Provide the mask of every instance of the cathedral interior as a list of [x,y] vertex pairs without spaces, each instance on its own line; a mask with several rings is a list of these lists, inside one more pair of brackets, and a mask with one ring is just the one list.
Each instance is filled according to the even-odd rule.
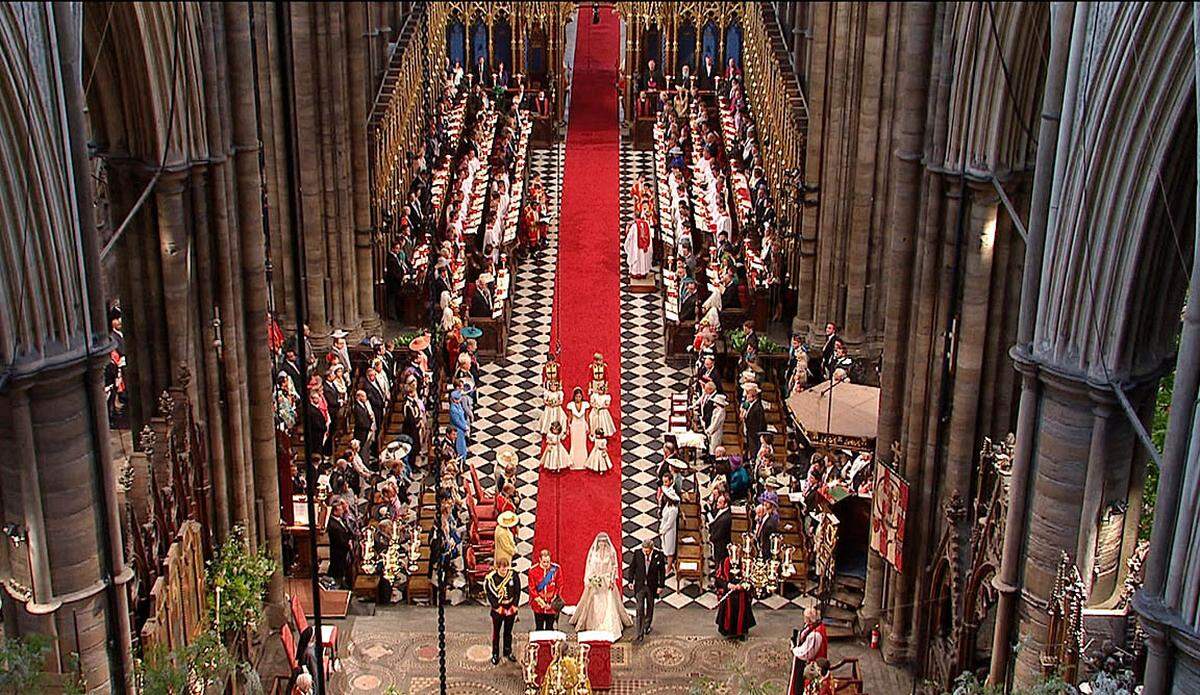
[[1197,156],[1200,15],[1193,4],[1170,2],[229,2],[0,3],[0,157],[0,450],[0,537],[0,690],[37,693],[891,693],[1200,693],[1200,285]]

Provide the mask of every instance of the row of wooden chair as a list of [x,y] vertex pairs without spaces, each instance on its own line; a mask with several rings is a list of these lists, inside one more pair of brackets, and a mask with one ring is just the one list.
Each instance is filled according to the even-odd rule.
[[[280,639],[289,667],[289,672],[285,683],[276,683],[275,687],[277,692],[293,695],[298,692],[296,688],[296,679],[302,673],[304,666],[301,656],[298,652],[298,639],[309,627],[306,615],[298,596],[288,597],[291,621],[281,626]],[[323,624],[320,637],[323,666],[327,679],[338,666],[338,641],[339,631],[336,625]]]

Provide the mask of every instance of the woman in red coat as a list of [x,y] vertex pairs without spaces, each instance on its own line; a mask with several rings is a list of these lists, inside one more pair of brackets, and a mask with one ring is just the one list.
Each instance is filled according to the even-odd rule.
[[543,549],[540,553],[538,562],[529,570],[529,590],[531,599],[530,604],[535,616],[535,626],[537,630],[554,630],[561,604],[558,600],[560,572],[559,565],[552,563],[549,550]]

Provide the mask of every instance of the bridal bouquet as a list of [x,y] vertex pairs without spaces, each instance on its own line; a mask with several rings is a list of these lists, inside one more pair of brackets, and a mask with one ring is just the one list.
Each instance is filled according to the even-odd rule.
[[611,586],[611,582],[610,578],[602,576],[594,576],[588,579],[588,584],[594,588],[599,589],[609,588]]

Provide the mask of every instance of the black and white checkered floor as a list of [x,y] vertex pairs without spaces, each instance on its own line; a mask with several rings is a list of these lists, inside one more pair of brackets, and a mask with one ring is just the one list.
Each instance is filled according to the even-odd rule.
[[[496,448],[508,443],[519,452],[519,527],[517,537],[517,569],[527,569],[534,536],[540,438],[534,430],[540,407],[540,375],[550,338],[557,257],[559,196],[561,190],[562,145],[530,151],[531,170],[541,174],[550,197],[552,217],[546,250],[521,262],[517,278],[508,348],[505,358],[483,366],[469,462],[477,468],[483,485],[491,491]],[[669,366],[664,360],[661,293],[631,293],[622,250],[621,319],[622,532],[625,551],[659,536],[655,473],[661,461],[661,445],[668,420],[671,393],[686,388],[687,370]],[[621,218],[622,231],[632,218],[628,189],[639,172],[653,177],[653,152],[635,150],[623,139],[620,152]],[[718,601],[710,586],[678,581],[670,577],[660,602],[675,608],[694,606],[713,608]],[[769,608],[799,607],[800,601],[773,595],[760,603]]]

